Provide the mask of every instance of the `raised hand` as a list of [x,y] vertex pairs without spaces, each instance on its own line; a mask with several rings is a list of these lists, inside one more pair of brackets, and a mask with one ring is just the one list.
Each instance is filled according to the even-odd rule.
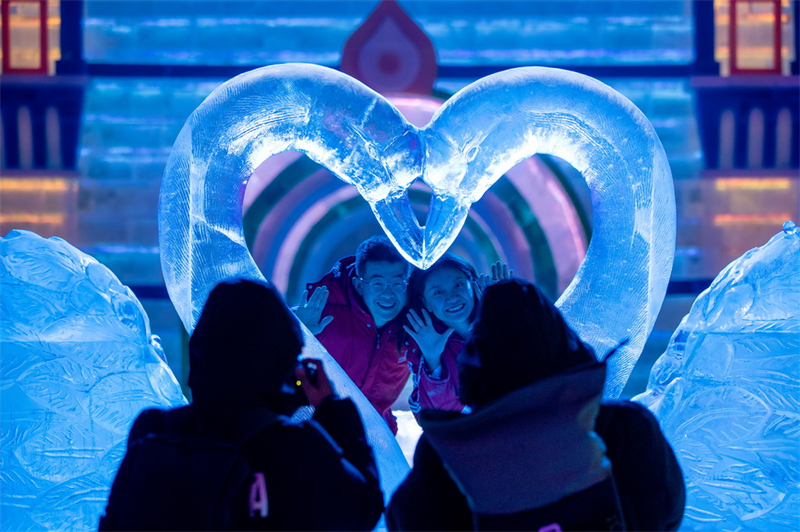
[[404,326],[405,331],[414,339],[419,347],[424,358],[428,369],[431,372],[438,368],[441,362],[441,357],[448,339],[455,330],[454,328],[449,328],[441,334],[436,331],[434,327],[430,316],[426,309],[422,309],[422,318],[417,313],[412,308],[407,315],[411,327]]
[[298,318],[309,330],[312,334],[317,335],[334,319],[332,315],[322,318],[322,312],[326,304],[329,292],[326,286],[316,288],[309,299],[307,290],[303,292],[300,304],[294,310]]
[[476,287],[479,292],[480,297],[483,293],[488,286],[499,281],[509,279],[513,277],[513,270],[509,268],[507,264],[497,260],[491,267],[491,275],[485,274],[479,275],[476,281]]
[[476,280],[475,287],[478,293],[478,296],[481,297],[486,289],[492,282],[491,276],[487,274],[480,274]]
[[511,279],[513,276],[513,270],[509,269],[508,265],[500,261],[495,262],[491,267],[492,275],[492,282],[498,282],[496,281]]

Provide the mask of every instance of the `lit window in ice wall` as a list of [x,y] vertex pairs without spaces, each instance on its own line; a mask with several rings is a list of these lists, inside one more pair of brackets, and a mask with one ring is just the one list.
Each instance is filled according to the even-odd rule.
[[2,5],[2,17],[0,17],[0,31],[3,35],[2,44],[2,61],[0,71],[5,74],[16,73],[30,73],[55,74],[55,61],[60,60],[60,0],[3,0]]
[[789,74],[791,61],[794,61],[794,15],[791,0],[715,0],[715,58],[720,64],[720,73],[724,76],[740,74]]

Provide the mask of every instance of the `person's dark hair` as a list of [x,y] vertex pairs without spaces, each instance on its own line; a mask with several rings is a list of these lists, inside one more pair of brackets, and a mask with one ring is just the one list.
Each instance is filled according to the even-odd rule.
[[358,247],[355,253],[355,265],[356,275],[363,277],[365,265],[369,262],[403,263],[407,265],[407,274],[411,267],[404,257],[399,253],[391,242],[386,236],[373,236],[361,243]]
[[192,391],[193,402],[209,414],[229,415],[231,408],[242,410],[268,405],[274,409],[283,408],[285,383],[291,379],[297,359],[304,345],[303,335],[299,322],[276,290],[262,282],[240,279],[234,279],[220,282],[210,293],[189,342],[190,360],[189,385]]
[[[454,269],[461,272],[467,277],[470,282],[475,283],[478,277],[477,273],[474,267],[464,259],[450,252],[447,252],[427,270],[415,269],[412,273],[409,280],[409,297],[408,306],[418,311],[425,307],[423,299],[425,284],[430,275],[439,270],[447,268]],[[474,320],[477,313],[479,298],[477,290],[474,290],[474,305],[472,313],[470,316],[470,321]]]
[[481,405],[495,400],[510,392],[579,365],[597,362],[593,349],[582,341],[568,325],[559,311],[535,285],[519,278],[501,281],[486,288],[478,310],[478,314],[465,348],[458,358],[459,376],[459,397],[464,404]]

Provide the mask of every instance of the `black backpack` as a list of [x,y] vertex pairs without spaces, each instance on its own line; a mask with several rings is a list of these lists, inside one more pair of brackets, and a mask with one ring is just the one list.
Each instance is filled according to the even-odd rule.
[[[103,531],[146,531],[233,530],[247,527],[246,518],[249,512],[247,496],[255,479],[242,447],[247,441],[280,419],[277,415],[262,409],[237,423],[243,427],[233,441],[214,436],[212,430],[202,434],[197,431],[186,432],[185,428],[196,419],[192,406],[167,411],[146,411],[140,414],[162,422],[159,428],[151,427],[148,434],[130,443],[112,486],[105,514],[100,520],[99,529]],[[266,517],[267,509],[266,492],[264,495],[262,517]]]

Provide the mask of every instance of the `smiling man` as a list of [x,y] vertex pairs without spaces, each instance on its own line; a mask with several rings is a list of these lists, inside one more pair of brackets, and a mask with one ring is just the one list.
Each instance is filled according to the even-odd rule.
[[360,244],[355,255],[340,259],[330,272],[317,282],[309,284],[295,313],[345,371],[396,434],[398,426],[390,408],[403,389],[409,377],[409,369],[401,345],[403,341],[401,317],[406,304],[408,279],[411,266],[397,251],[385,235],[368,239]]

